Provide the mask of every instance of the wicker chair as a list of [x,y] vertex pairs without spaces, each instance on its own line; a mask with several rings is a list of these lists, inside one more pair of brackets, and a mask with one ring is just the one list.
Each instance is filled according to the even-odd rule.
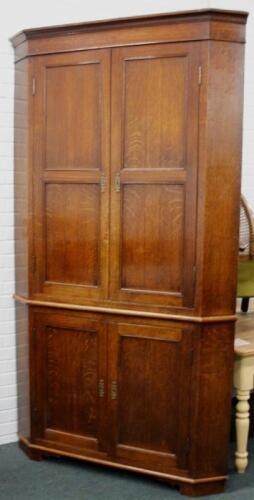
[[242,298],[241,309],[243,313],[248,311],[250,297],[254,297],[254,215],[244,196],[241,196],[240,217],[240,226],[239,249],[238,283],[237,296]]

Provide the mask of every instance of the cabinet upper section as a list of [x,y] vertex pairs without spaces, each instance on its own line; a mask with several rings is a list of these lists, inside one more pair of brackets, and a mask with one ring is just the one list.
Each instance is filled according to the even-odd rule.
[[67,25],[30,29],[25,30],[15,35],[11,40],[15,49],[16,61],[34,55],[55,53],[95,48],[121,46],[133,44],[147,44],[160,42],[175,42],[209,40],[245,42],[245,26],[248,13],[235,11],[227,11],[215,9],[203,9],[205,10],[173,13],[168,13],[128,18],[108,20]]
[[237,266],[242,130],[244,48],[246,13],[212,10],[188,12],[66,26],[27,30],[12,39],[16,52],[15,114],[16,272],[16,291],[32,300],[150,312],[207,316],[228,315],[234,313]]

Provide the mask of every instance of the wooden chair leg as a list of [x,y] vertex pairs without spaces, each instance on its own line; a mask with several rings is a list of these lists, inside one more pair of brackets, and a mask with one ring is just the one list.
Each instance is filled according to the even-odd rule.
[[247,313],[248,311],[249,306],[249,302],[250,298],[248,297],[243,297],[242,299],[241,308],[242,312]]

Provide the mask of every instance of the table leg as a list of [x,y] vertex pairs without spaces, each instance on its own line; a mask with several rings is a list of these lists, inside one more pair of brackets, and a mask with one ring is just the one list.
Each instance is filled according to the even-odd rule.
[[248,455],[247,448],[249,428],[249,407],[250,390],[241,390],[237,389],[236,396],[238,401],[236,407],[236,441],[235,464],[238,473],[244,473],[246,468],[248,464]]

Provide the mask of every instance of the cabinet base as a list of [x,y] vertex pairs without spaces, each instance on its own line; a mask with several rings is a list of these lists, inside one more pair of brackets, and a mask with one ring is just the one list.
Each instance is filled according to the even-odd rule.
[[50,456],[60,457],[61,456],[77,459],[100,465],[103,465],[129,471],[151,476],[169,483],[171,485],[178,486],[181,494],[187,496],[191,497],[223,493],[227,476],[212,477],[199,479],[195,479],[162,473],[133,466],[110,461],[78,454],[53,448],[49,448],[39,445],[32,444],[28,439],[23,436],[19,436],[19,446],[27,455],[31,460],[39,461],[43,459],[43,457]]
[[32,447],[28,441],[25,438],[21,437],[20,436],[19,442],[19,446],[26,454],[30,459],[36,461],[40,461],[43,459],[43,455],[41,451]]
[[225,488],[225,480],[219,480],[221,481],[216,481],[204,483],[188,484],[190,483],[182,483],[180,486],[180,493],[183,495],[191,497],[196,497],[216,494],[223,493]]

